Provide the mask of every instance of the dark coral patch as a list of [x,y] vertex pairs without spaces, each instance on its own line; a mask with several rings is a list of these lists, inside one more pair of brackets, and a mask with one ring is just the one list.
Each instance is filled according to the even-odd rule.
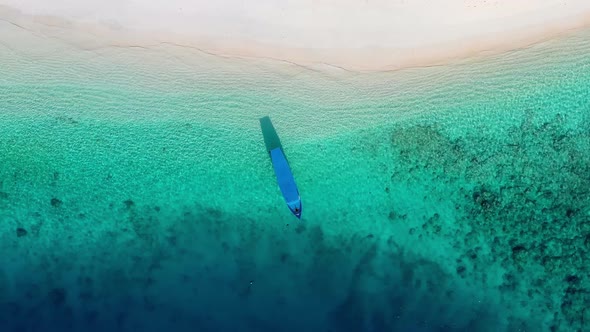
[[50,202],[53,207],[61,207],[63,203],[60,199],[53,197],[55,198],[52,198]]
[[18,237],[23,237],[27,235],[29,233],[23,228],[20,227],[16,229],[17,238]]
[[128,209],[133,208],[131,207],[135,206],[135,204],[133,200],[129,199],[123,202],[126,208]]
[[66,290],[63,288],[54,288],[49,292],[48,297],[51,303],[55,306],[61,306],[65,303],[66,299]]

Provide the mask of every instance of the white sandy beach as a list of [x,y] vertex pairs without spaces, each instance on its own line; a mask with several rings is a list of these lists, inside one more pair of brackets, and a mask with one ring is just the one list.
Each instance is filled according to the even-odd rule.
[[[590,1],[584,0],[412,0],[374,1],[344,0],[313,1],[266,0],[247,3],[239,0],[209,1],[170,0],[166,1],[154,0],[141,1],[91,0],[78,1],[0,0],[0,19],[35,32],[58,38],[73,38],[86,48],[102,44],[124,46],[147,46],[165,42],[188,46],[219,55],[276,59],[304,65],[329,65],[352,70],[389,70],[412,66],[426,66],[444,63],[453,59],[501,52],[524,47],[590,25]],[[70,30],[76,34],[67,35]]]

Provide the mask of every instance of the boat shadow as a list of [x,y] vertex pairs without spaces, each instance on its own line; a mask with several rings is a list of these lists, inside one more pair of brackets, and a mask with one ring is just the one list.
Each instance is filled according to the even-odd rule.
[[262,133],[263,135],[266,148],[269,152],[274,149],[278,147],[282,148],[282,144],[274,127],[269,116],[266,116],[259,119]]

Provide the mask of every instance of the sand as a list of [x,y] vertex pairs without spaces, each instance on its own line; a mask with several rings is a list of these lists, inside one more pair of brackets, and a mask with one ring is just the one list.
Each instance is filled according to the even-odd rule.
[[75,37],[76,42],[90,48],[103,45],[144,46],[171,43],[194,48],[218,55],[275,59],[307,66],[321,67],[326,65],[351,70],[371,71],[443,64],[455,59],[498,53],[520,48],[590,25],[590,2],[582,0],[526,0],[506,1],[448,0],[435,2],[422,0],[390,1],[258,1],[249,4],[235,0],[227,0],[222,2],[177,0],[163,1],[108,1],[91,0],[76,2],[62,0],[47,2],[35,0],[3,0],[0,4],[0,19],[58,38],[67,38],[62,31],[55,33],[55,27],[92,33],[94,37],[91,41],[86,34]]

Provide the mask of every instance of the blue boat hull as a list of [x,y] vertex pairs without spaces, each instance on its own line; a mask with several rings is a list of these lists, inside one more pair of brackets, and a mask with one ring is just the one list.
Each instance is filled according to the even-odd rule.
[[273,166],[277,179],[278,185],[289,208],[294,215],[299,218],[301,217],[302,207],[300,196],[292,172],[283,152],[282,148],[278,147],[269,152]]
[[297,218],[301,218],[302,209],[302,205],[300,196],[291,170],[283,150],[282,145],[269,117],[268,116],[260,119],[260,123],[267,151],[269,152],[270,157],[276,176],[278,185],[285,200],[290,210]]

